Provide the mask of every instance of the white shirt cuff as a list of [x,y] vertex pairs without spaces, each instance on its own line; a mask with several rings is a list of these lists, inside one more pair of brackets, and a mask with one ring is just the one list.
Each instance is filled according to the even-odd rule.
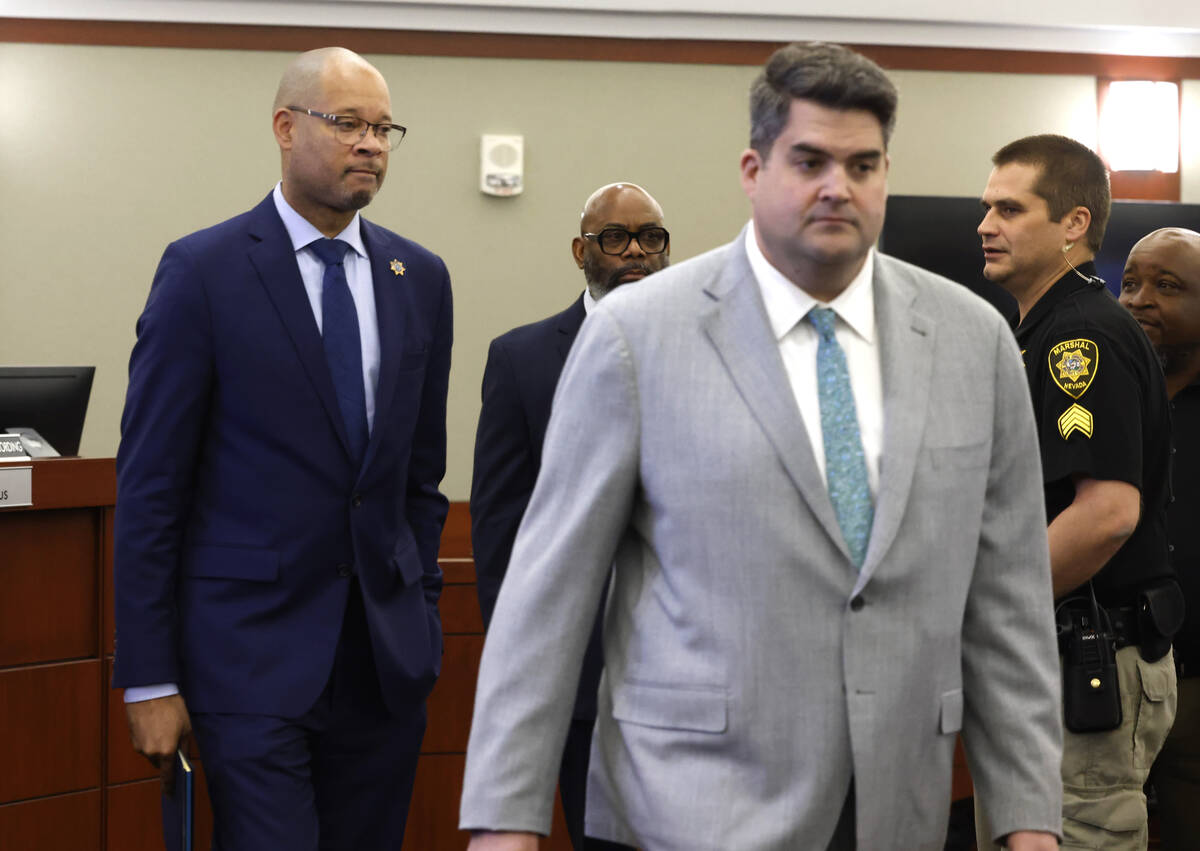
[[124,694],[124,703],[130,703],[141,702],[179,694],[178,684],[170,683],[126,688]]

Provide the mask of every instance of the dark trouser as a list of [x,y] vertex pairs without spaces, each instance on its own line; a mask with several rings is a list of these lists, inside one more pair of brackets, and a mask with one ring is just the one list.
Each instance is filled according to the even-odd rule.
[[214,813],[213,851],[378,851],[401,848],[425,719],[424,704],[416,704],[405,718],[391,717],[381,697],[361,596],[357,583],[353,584],[330,680],[313,707],[299,718],[202,713],[192,714],[193,730],[198,744]]
[[594,720],[572,719],[565,744],[559,777],[559,790],[568,833],[573,848],[577,851],[584,850],[584,827],[587,779]]
[[1164,851],[1184,851],[1195,846],[1200,839],[1200,676],[1179,680],[1178,711],[1172,728],[1152,768],[1151,778],[1158,795],[1158,815],[1161,838],[1161,846]]

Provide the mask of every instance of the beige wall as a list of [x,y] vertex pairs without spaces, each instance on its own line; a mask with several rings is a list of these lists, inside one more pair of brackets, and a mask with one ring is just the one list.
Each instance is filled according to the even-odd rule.
[[[449,409],[450,454],[445,490],[452,499],[467,498],[479,386],[488,341],[510,327],[556,312],[577,296],[583,281],[568,252],[580,205],[594,187],[617,179],[643,183],[664,204],[676,262],[729,240],[749,215],[735,169],[747,132],[745,92],[757,69],[746,67],[372,56],[391,85],[394,115],[411,129],[368,216],[425,244],[446,258],[456,290],[456,334]],[[95,457],[115,453],[127,362],[134,326],[160,253],[169,240],[244,210],[260,200],[278,177],[278,158],[268,126],[275,81],[290,57],[281,53],[0,44],[0,257],[0,364],[93,363],[99,367],[81,452]],[[1058,131],[1091,141],[1096,84],[1088,77],[900,72],[901,116],[892,150],[891,188],[894,193],[975,195],[987,177],[989,153],[1004,142],[1028,132]],[[477,192],[479,135],[485,133],[524,133],[527,190],[517,199],[493,199]],[[1200,200],[1196,167],[1184,185],[1184,200]],[[1192,112],[1200,112],[1194,86],[1188,90]]]

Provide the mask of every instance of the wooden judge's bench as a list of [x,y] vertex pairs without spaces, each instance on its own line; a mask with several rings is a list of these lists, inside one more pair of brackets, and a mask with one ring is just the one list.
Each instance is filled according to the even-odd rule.
[[[130,747],[120,691],[109,689],[113,649],[112,590],[115,465],[112,459],[63,459],[0,463],[0,477],[6,468],[31,467],[33,507],[0,507],[0,850],[15,851],[157,851],[162,848],[159,785],[154,769]],[[483,643],[482,626],[475,592],[466,504],[453,503],[438,556],[447,581],[440,604],[445,638],[443,673],[428,704],[429,717],[403,851],[457,851],[466,847],[468,836],[457,830],[457,813],[476,676]],[[203,778],[203,765],[193,749],[197,770],[195,849],[209,848],[211,819]],[[542,841],[542,851],[570,851],[559,807],[551,839]],[[960,747],[956,760],[955,799],[971,794]]]

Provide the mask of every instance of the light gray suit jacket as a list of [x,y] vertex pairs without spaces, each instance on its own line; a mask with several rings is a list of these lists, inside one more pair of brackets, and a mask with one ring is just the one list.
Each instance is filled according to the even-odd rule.
[[946,831],[955,733],[964,732],[974,780],[998,831],[1060,828],[1060,692],[1038,448],[1024,372],[1010,329],[992,308],[960,286],[879,254],[873,280],[884,392],[884,440],[879,491],[869,549],[860,573],[851,564],[740,239],[607,297],[582,328],[559,384],[536,488],[521,528],[483,653],[461,806],[461,827],[549,832],[558,761],[589,629],[609,567],[615,564],[604,624],[605,663],[588,790],[588,834],[657,851],[816,849],[828,847],[853,775],[860,849],[941,849]]

